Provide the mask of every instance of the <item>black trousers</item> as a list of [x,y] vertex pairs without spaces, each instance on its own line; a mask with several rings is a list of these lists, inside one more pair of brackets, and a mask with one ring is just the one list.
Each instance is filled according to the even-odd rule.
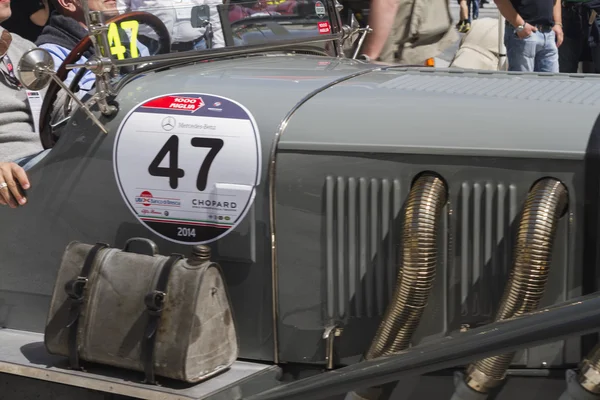
[[562,44],[559,48],[559,71],[566,73],[577,73],[579,62],[591,62],[592,66],[592,72],[600,73],[600,42],[591,48],[590,43],[590,37],[592,34],[592,30],[599,22],[597,17],[593,20],[593,25],[589,24],[591,12],[580,3],[575,3],[563,2],[562,13],[562,19],[564,36],[564,40]]

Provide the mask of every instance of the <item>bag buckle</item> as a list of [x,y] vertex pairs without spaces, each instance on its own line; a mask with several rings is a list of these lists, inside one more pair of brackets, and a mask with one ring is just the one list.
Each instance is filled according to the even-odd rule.
[[65,285],[65,291],[70,299],[78,302],[83,300],[84,290],[88,282],[88,278],[80,276],[75,279],[67,282]]
[[147,294],[144,299],[145,305],[148,311],[152,315],[157,315],[161,313],[163,309],[166,293],[162,291],[154,290]]

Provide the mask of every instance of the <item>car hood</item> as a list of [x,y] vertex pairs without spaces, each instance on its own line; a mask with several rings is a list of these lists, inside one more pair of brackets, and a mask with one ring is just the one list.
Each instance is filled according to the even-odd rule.
[[119,114],[106,125],[110,132],[116,132],[120,124],[129,111],[148,99],[161,95],[189,93],[221,96],[235,101],[244,106],[253,116],[257,123],[261,138],[263,159],[263,177],[260,181],[264,182],[270,157],[280,125],[288,116],[308,98],[340,82],[362,73],[366,73],[379,67],[354,60],[307,55],[285,55],[281,54],[240,58],[175,66],[169,69],[158,69],[136,77],[123,86],[116,99],[119,105]]

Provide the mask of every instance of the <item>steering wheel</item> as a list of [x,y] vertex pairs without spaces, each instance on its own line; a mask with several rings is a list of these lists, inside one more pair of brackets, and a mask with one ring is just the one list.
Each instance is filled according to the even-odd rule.
[[[133,20],[146,25],[153,29],[157,33],[159,46],[156,54],[166,54],[170,52],[170,47],[171,43],[169,31],[161,20],[157,17],[147,12],[137,11],[115,16],[107,21],[105,25],[116,24]],[[40,115],[40,139],[44,149],[52,148],[58,140],[58,136],[53,133],[50,126],[51,118],[54,108],[54,103],[61,88],[54,80],[51,80],[46,92],[42,105]],[[64,60],[56,72],[56,76],[64,82],[70,71],[66,69],[67,65],[76,63],[81,57],[92,45],[91,37],[87,36],[78,43]]]

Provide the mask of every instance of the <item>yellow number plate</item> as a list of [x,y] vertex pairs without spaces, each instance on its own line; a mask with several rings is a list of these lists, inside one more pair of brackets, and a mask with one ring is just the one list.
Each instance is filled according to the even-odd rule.
[[139,53],[137,45],[137,39],[139,28],[139,22],[134,20],[121,22],[119,27],[114,23],[110,23],[107,35],[110,48],[111,54],[115,56],[120,60],[125,59],[126,47],[122,45],[120,31],[128,31],[127,35],[128,35],[130,43],[130,54],[131,58],[139,58]]

